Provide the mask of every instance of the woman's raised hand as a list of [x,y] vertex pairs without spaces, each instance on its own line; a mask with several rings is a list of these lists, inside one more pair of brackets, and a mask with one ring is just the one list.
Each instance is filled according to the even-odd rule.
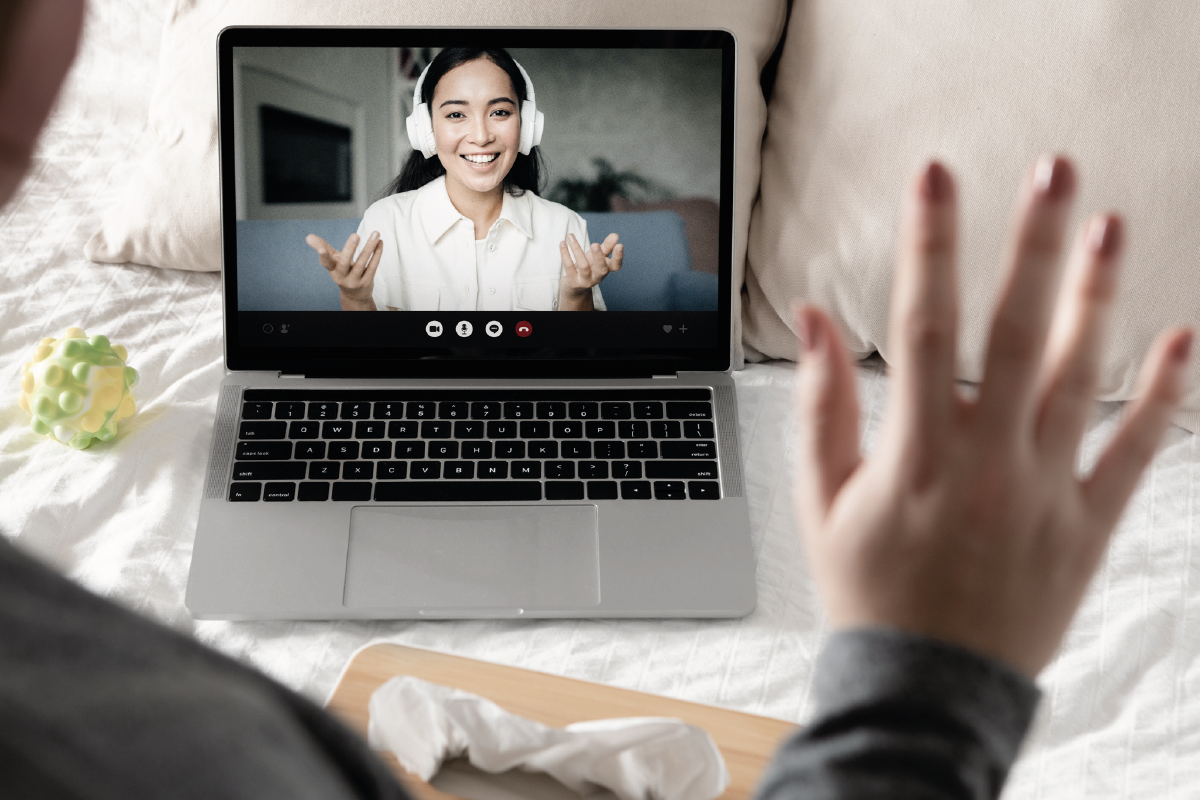
[[382,253],[382,243],[378,232],[372,232],[358,258],[353,259],[360,240],[357,233],[351,234],[342,250],[336,250],[320,237],[309,233],[305,242],[317,252],[321,266],[327,270],[340,291],[343,310],[376,310],[372,295],[374,278]]
[[610,233],[601,244],[593,243],[586,252],[573,234],[568,234],[567,240],[560,243],[560,251],[564,273],[560,281],[559,310],[593,310],[592,288],[600,283],[609,273],[620,270],[623,257],[623,245],[618,243],[618,234]]

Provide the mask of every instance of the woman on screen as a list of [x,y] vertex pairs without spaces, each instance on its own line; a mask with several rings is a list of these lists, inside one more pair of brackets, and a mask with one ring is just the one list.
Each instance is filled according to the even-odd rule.
[[408,134],[414,150],[385,198],[368,207],[359,228],[340,251],[314,234],[305,239],[339,288],[343,310],[605,310],[599,284],[608,273],[620,269],[624,250],[614,232],[597,245],[589,242],[584,220],[570,209],[539,197],[541,119],[530,78],[504,49],[459,47],[442,50],[422,73],[414,94],[414,111],[408,120]]

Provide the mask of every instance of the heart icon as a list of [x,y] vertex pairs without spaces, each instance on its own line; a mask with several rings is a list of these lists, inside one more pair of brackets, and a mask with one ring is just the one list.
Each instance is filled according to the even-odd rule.
[[670,325],[662,325],[663,329],[665,333],[670,333],[674,326]]

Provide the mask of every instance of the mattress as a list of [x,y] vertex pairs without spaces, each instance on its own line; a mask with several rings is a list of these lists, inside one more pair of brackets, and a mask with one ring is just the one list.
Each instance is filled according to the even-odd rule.
[[[223,376],[219,276],[85,261],[82,245],[98,225],[100,211],[119,191],[151,134],[145,122],[166,5],[158,0],[95,0],[90,4],[83,48],[24,185],[0,215],[0,380],[9,387],[0,406],[0,531],[86,587],[255,667],[321,703],[353,652],[372,641],[391,641],[801,722],[812,714],[812,664],[828,630],[801,550],[792,509],[793,422],[791,365],[757,364],[735,374],[758,580],[758,610],[744,619],[725,621],[630,621],[194,622],[183,601],[219,382]],[[1057,657],[1038,680],[1046,694],[1027,744],[1004,797],[1200,797],[1200,548],[1192,544],[1200,513],[1198,437],[1173,427],[1121,523],[1105,561]],[[33,434],[15,401],[20,366],[38,340],[75,324],[125,345],[140,376],[137,416],[123,422],[118,439],[79,452]],[[868,363],[858,370],[866,449],[878,431],[888,387],[882,366]],[[1122,409],[1116,404],[1097,404],[1081,455],[1086,469],[1114,431]]]

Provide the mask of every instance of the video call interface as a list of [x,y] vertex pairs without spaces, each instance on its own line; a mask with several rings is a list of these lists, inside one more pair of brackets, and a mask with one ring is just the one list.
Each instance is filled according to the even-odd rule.
[[245,347],[404,348],[433,353],[495,351],[532,357],[561,348],[680,350],[726,346],[727,320],[721,310],[720,272],[730,243],[722,240],[722,198],[731,196],[731,168],[722,162],[723,48],[711,47],[508,48],[488,45],[438,47],[233,47],[233,216],[238,344]]

